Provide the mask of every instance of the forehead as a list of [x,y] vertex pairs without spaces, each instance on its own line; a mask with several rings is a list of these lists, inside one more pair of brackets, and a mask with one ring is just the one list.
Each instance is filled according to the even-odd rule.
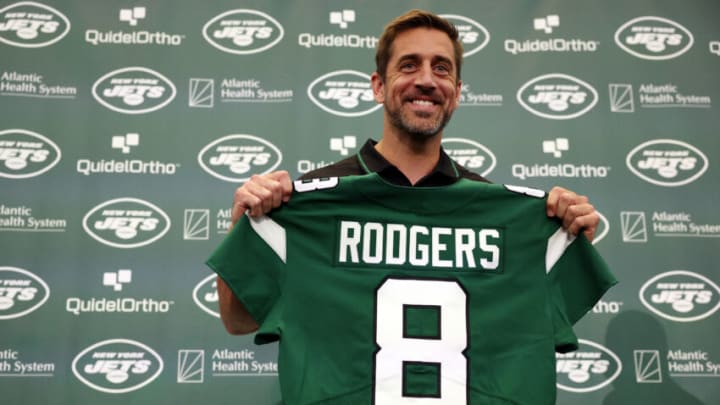
[[432,58],[437,57],[443,57],[455,62],[453,44],[448,35],[444,32],[433,28],[419,27],[400,32],[395,38],[392,45],[390,60],[396,60],[404,57],[410,55]]

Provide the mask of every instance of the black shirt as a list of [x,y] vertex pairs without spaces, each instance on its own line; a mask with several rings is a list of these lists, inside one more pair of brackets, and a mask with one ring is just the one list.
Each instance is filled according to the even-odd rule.
[[[395,185],[406,186],[413,186],[400,170],[385,159],[375,148],[376,141],[369,139],[355,155],[347,158],[328,166],[311,171],[301,176],[301,180],[325,177],[338,177],[354,175],[361,175],[375,172],[388,182]],[[462,178],[490,183],[487,179],[466,169],[452,160],[441,147],[440,158],[433,171],[418,181],[414,186],[421,187],[443,186],[451,184]]]

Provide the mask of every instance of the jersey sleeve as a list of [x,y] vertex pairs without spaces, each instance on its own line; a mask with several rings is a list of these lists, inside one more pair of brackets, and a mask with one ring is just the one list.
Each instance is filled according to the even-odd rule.
[[[592,245],[582,234],[572,239],[556,234],[559,238],[567,238],[562,243],[566,244],[557,258],[548,262],[548,267],[551,296],[553,327],[554,325],[556,351],[563,353],[576,350],[578,346],[577,338],[571,327],[578,321],[592,308],[608,289],[617,283],[617,281],[602,258]],[[548,251],[550,257],[552,249],[549,244]]]
[[221,277],[259,325],[264,326],[273,308],[280,304],[282,280],[284,276],[285,258],[283,254],[285,239],[284,229],[268,217],[254,219],[244,216],[236,225],[205,263]]

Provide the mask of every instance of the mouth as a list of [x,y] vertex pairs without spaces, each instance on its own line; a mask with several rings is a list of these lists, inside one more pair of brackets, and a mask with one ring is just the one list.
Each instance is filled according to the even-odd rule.
[[421,112],[430,112],[435,110],[441,103],[440,101],[430,96],[417,95],[406,98],[405,102],[411,105],[412,109]]

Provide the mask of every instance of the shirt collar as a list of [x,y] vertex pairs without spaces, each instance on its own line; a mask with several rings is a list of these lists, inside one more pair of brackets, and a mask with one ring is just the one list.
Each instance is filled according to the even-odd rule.
[[[369,139],[358,152],[358,158],[365,171],[369,173],[377,173],[384,179],[392,184],[406,186],[411,186],[410,182],[404,174],[395,166],[389,162],[375,149],[376,141]],[[439,162],[432,171],[415,184],[415,186],[442,186],[451,184],[455,182],[460,178],[460,174],[455,165],[454,161],[441,149]]]

